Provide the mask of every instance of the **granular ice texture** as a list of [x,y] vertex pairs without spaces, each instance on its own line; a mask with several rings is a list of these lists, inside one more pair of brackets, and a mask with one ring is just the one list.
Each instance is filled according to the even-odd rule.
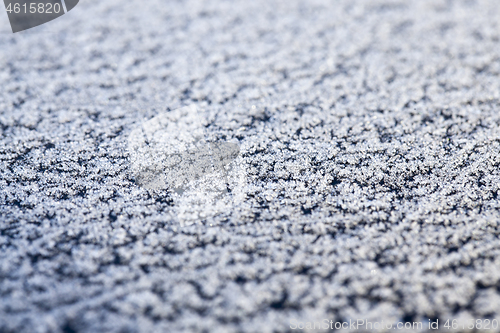
[[[498,1],[466,0],[217,1],[213,0],[163,1],[88,0],[53,22],[12,35],[5,15],[0,15],[0,176],[0,332],[292,332],[291,323],[359,320],[393,323],[438,321],[500,318],[500,202],[500,34]],[[180,145],[166,145],[164,149],[198,152],[212,169],[182,179],[177,192],[171,185],[144,187],[134,163],[157,160],[160,172],[166,171],[160,155],[135,155],[129,143],[133,133],[150,121],[172,116],[179,132],[158,131]],[[239,152],[216,168],[213,156],[226,156],[207,147],[239,146]],[[185,109],[196,108],[197,116],[178,116]]]

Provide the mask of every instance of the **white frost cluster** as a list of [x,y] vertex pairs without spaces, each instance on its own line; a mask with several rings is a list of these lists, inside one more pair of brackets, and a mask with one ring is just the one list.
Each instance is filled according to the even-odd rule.
[[222,142],[207,142],[198,110],[195,106],[188,106],[173,111],[161,114],[147,121],[130,133],[128,144],[131,169],[135,177],[136,183],[149,190],[166,190],[172,193],[179,203],[176,214],[182,224],[211,216],[222,211],[217,203],[228,191],[229,180],[233,175],[227,166],[239,155],[239,147],[236,143]]

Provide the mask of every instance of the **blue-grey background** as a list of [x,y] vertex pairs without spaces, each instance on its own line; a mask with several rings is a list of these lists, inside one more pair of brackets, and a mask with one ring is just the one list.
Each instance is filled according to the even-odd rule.
[[[0,18],[0,330],[6,332],[288,332],[290,320],[359,319],[390,322],[480,318],[497,318],[500,314],[499,170],[500,100],[499,7],[497,1],[397,1],[393,0],[357,1],[95,1],[83,1],[70,13],[38,28],[12,35],[3,9]],[[227,210],[189,226],[182,226],[173,218],[177,204],[168,191],[149,191],[137,186],[131,173],[126,139],[135,127],[159,114],[193,103],[199,110],[208,139],[239,143],[239,165],[244,168],[244,181],[238,184],[238,198]]]

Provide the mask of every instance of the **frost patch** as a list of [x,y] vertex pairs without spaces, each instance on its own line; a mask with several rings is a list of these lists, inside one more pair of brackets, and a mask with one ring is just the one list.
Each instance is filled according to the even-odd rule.
[[130,133],[128,145],[130,156],[131,170],[138,185],[152,191],[168,191],[174,199],[174,214],[181,224],[188,224],[226,212],[231,209],[233,196],[231,194],[245,176],[236,161],[240,151],[238,144],[227,142],[207,142],[203,118],[193,105],[158,115],[143,124]]

